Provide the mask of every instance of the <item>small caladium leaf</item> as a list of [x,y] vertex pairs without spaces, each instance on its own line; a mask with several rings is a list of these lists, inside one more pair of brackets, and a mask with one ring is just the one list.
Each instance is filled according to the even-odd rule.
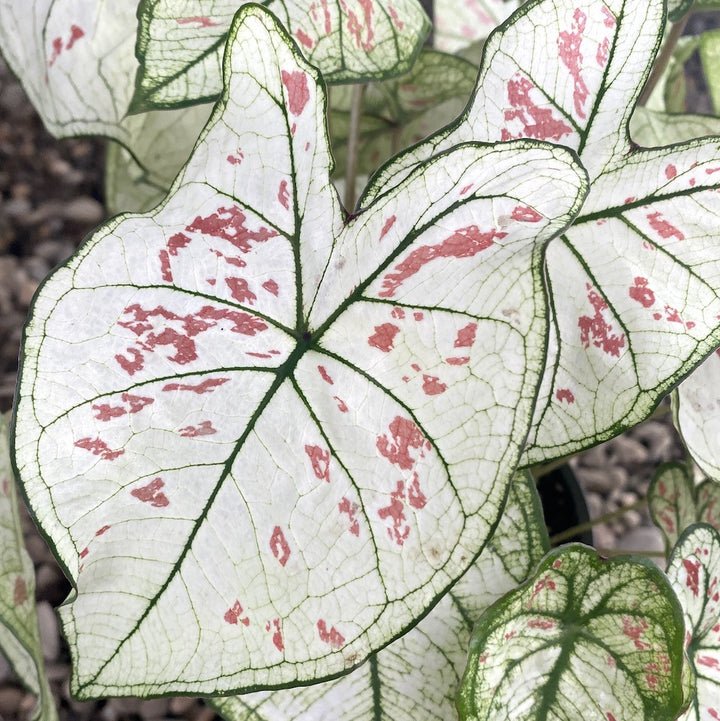
[[434,20],[433,43],[436,48],[448,53],[455,53],[480,40],[484,40],[494,29],[510,16],[521,4],[520,0],[467,0],[461,3],[454,0],[434,0]]
[[720,118],[693,114],[675,114],[638,107],[632,117],[630,127],[631,136],[636,143],[645,147],[661,146],[684,142],[700,137],[711,135],[720,135]]
[[716,529],[704,524],[699,524],[686,530],[673,551],[668,568],[667,574],[684,610],[686,633],[686,651],[695,673],[695,689],[689,709],[680,718],[684,721],[698,721],[720,718],[720,535]]
[[[477,69],[472,63],[454,56],[427,49],[422,51],[410,72],[399,78],[368,84],[363,95],[363,112],[360,119],[360,131],[357,164],[358,172],[370,174],[397,152],[419,141],[455,119],[465,106],[475,84]],[[339,86],[332,89],[329,121],[333,150],[337,160],[336,172],[343,173],[350,125],[350,115],[353,91],[351,86]]]
[[581,718],[591,721],[633,721],[637,719],[673,720],[684,702],[680,682],[683,659],[683,621],[681,608],[663,573],[650,562],[621,559],[605,560],[585,546],[570,546],[547,555],[533,578],[492,606],[478,622],[471,641],[467,670],[457,699],[461,720]]
[[662,532],[664,537],[668,554],[675,545],[685,529],[698,521],[697,505],[695,491],[695,485],[687,466],[682,463],[673,462],[661,465],[654,474],[647,495],[649,508],[652,519]]
[[542,365],[541,258],[544,243],[568,224],[586,189],[584,173],[567,149],[525,140],[496,146],[468,143],[434,157],[370,207],[347,220],[329,180],[332,165],[325,129],[325,97],[317,75],[273,16],[258,5],[245,5],[231,29],[223,96],[166,202],[149,214],[118,217],[99,230],[39,292],[28,323],[17,413],[16,460],[31,506],[78,590],[61,615],[74,658],[73,691],[81,697],[179,692],[212,693],[273,687],[328,677],[352,667],[415,623],[471,564],[494,528],[525,438]]
[[14,477],[11,466],[8,422],[5,416],[0,413],[0,548],[2,552],[2,563],[0,567],[0,653],[7,659],[22,682],[38,699],[32,718],[41,721],[54,721],[58,718],[53,698],[45,674],[35,604],[35,578],[33,564],[23,545],[23,537],[18,512]]
[[547,364],[524,462],[529,464],[565,455],[607,438],[644,418],[664,394],[720,342],[720,256],[716,218],[720,210],[720,140],[712,138],[649,151],[633,146],[626,127],[654,57],[665,25],[663,0],[635,3],[618,0],[538,0],[522,7],[488,39],[475,96],[458,122],[402,155],[378,173],[363,202],[377,198],[400,181],[423,157],[468,138],[495,141],[527,136],[561,143],[577,150],[591,178],[591,191],[571,228],[548,245],[545,262],[551,324]]
[[[359,82],[402,74],[410,69],[430,28],[428,19],[417,0],[395,0],[383,2],[376,0],[321,0],[313,4],[302,0],[267,0],[263,4],[274,12],[300,46],[307,59],[320,69],[326,83]],[[229,27],[235,12],[242,2],[233,3],[168,0],[140,0],[138,13],[139,25],[137,52],[140,64],[132,110],[136,112],[205,102],[216,99],[222,90],[221,61]]]
[[720,381],[720,353],[716,352],[708,357],[689,377],[680,384],[673,396],[673,412],[675,424],[689,453],[697,464],[709,478],[720,481],[720,450],[718,442],[720,435],[720,408],[717,402],[720,389],[716,384]]
[[549,548],[541,507],[534,482],[528,473],[513,480],[508,500],[498,526],[490,541],[473,566],[418,626],[373,656],[361,667],[340,679],[307,687],[208,700],[209,705],[229,721],[294,721],[298,719],[332,718],[338,721],[373,721],[378,718],[400,721],[436,721],[453,718],[456,690],[466,663],[467,647],[474,622],[492,603],[526,579]]

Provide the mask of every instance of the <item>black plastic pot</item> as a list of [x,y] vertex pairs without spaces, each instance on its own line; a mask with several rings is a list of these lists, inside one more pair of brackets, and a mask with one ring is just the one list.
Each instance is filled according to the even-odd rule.
[[[589,515],[582,490],[571,468],[566,464],[542,476],[537,483],[537,487],[542,503],[545,521],[550,536],[560,533],[582,523],[589,521]],[[587,530],[563,542],[579,542],[589,545],[593,544],[592,530]]]

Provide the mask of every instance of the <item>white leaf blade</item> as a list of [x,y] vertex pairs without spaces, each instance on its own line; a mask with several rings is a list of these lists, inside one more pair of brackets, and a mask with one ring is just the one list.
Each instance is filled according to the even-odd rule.
[[517,9],[520,3],[516,0],[472,0],[461,4],[448,0],[438,0],[434,7],[434,19],[435,25],[433,37],[434,46],[439,50],[450,53],[456,53],[472,44],[485,38],[513,12]]
[[[539,295],[540,252],[547,239],[567,225],[585,190],[585,178],[566,150],[524,142],[498,149],[477,144],[462,146],[428,165],[428,176],[455,192],[449,200],[439,193],[424,210],[401,200],[420,175],[382,200],[404,210],[393,229],[377,208],[346,225],[329,179],[331,162],[324,133],[324,98],[311,69],[264,9],[241,9],[226,66],[229,86],[167,201],[146,216],[121,216],[102,229],[44,287],[33,310],[21,383],[16,457],[32,505],[79,589],[76,600],[63,608],[63,622],[75,656],[74,692],[84,697],[109,694],[212,693],[283,685],[337,675],[392,639],[427,610],[481,549],[495,523],[526,432],[540,365],[542,316],[527,339],[502,316],[501,306],[476,310],[476,321],[503,327],[467,351],[465,306],[426,308],[429,317],[452,317],[458,332],[446,340],[480,369],[483,354],[496,363],[508,335],[522,359],[503,389],[503,401],[484,408],[489,424],[470,428],[476,443],[443,438],[439,428],[427,429],[435,407],[449,418],[448,399],[457,398],[462,377],[427,377],[403,390],[401,359],[369,342],[376,330],[366,316],[365,356],[332,345],[332,334],[348,334],[354,304],[389,313],[402,298],[384,299],[369,286],[401,252],[420,251],[425,265],[438,256],[473,269],[489,248],[474,244],[479,233],[500,234],[489,208],[502,210],[502,234],[490,252],[503,254],[503,243],[524,245],[519,316],[529,328]],[[511,158],[524,169],[511,196],[501,180],[488,184],[483,158],[512,166]],[[451,513],[482,507],[482,511],[454,524],[456,547],[433,532]],[[375,231],[374,267],[356,261],[363,223]],[[517,198],[549,164],[556,171],[541,193]],[[327,280],[349,248],[342,294]],[[252,76],[247,71],[258,56],[269,58]],[[182,635],[163,631],[179,618]],[[405,306],[414,323],[423,309]],[[487,460],[478,463],[478,446],[487,447]]]
[[[472,623],[491,603],[525,579],[548,547],[539,499],[531,477],[523,476],[513,480],[507,505],[492,539],[475,564],[417,627],[369,659],[363,666],[338,680],[299,689],[266,692],[209,701],[210,705],[228,721],[286,721],[317,718],[329,713],[339,721],[375,718],[378,707],[385,718],[392,718],[396,721],[432,721],[453,716],[455,689],[462,675]],[[486,582],[486,578],[493,578],[492,588]]]

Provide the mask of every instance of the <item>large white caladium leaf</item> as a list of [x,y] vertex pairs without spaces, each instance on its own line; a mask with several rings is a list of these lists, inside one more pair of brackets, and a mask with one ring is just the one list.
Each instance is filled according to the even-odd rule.
[[369,202],[395,186],[414,165],[432,153],[469,138],[492,141],[529,137],[561,143],[577,150],[591,178],[591,190],[572,228],[549,244],[546,254],[549,312],[553,316],[544,381],[524,462],[528,464],[570,453],[607,438],[642,419],[674,384],[692,369],[719,341],[720,248],[716,218],[720,208],[720,141],[710,138],[665,148],[639,149],[629,139],[626,126],[655,54],[664,24],[663,0],[638,3],[620,0],[540,0],[526,4],[487,41],[476,94],[459,122],[401,156],[379,173],[364,200]]
[[520,6],[520,0],[465,0],[461,2],[454,0],[434,0],[434,19],[433,44],[437,49],[450,53],[456,53],[474,43],[483,40],[514,11]]
[[[321,70],[326,83],[359,82],[402,74],[410,68],[431,25],[417,0],[321,0],[309,3],[305,0],[266,0],[262,4],[272,9],[300,46],[307,59]],[[241,2],[186,0],[140,0],[138,13],[139,25],[137,52],[140,64],[135,95],[132,105],[134,111],[171,107],[216,99],[222,89],[221,59],[230,23]]]
[[15,482],[11,466],[8,422],[5,416],[0,413],[0,652],[10,663],[20,679],[38,699],[32,718],[41,721],[56,721],[57,713],[53,698],[46,679],[35,604],[35,578],[33,564],[23,545],[23,537],[18,513]]
[[719,389],[717,384],[720,380],[720,352],[715,352],[708,357],[689,377],[678,386],[677,391],[673,396],[673,405],[674,421],[686,447],[693,459],[707,476],[720,482],[720,408],[718,404]]
[[585,192],[585,176],[566,149],[525,140],[501,145],[465,144],[434,157],[370,207],[347,220],[330,182],[331,161],[325,129],[325,97],[317,75],[270,13],[250,4],[238,12],[225,62],[226,90],[166,202],[150,214],[118,217],[97,232],[40,290],[28,323],[18,399],[15,456],[30,504],[78,591],[61,615],[74,658],[73,691],[80,696],[182,692],[210,693],[283,685],[331,676],[351,667],[404,631],[468,568],[494,528],[527,431],[543,357],[541,254],[547,240],[566,226]]
[[689,528],[680,539],[671,556],[667,574],[684,610],[686,633],[686,651],[695,673],[695,691],[689,709],[679,718],[683,721],[711,721],[720,717],[720,533],[715,529],[703,523]]
[[473,566],[417,627],[370,658],[361,667],[340,679],[307,687],[209,700],[209,704],[228,721],[318,721],[329,718],[339,721],[438,721],[455,717],[455,693],[466,664],[468,643],[474,622],[492,603],[524,581],[532,572],[549,547],[540,501],[532,478],[526,473],[513,481],[508,500],[499,524],[487,546]]
[[521,720],[556,718],[580,718],[590,721],[634,721],[641,719],[672,721],[684,704],[680,680],[683,663],[683,622],[681,608],[664,574],[650,562],[627,559],[601,559],[592,549],[582,546],[570,546],[547,555],[533,578],[492,606],[478,623],[471,642],[467,669],[457,701],[462,721],[506,719]]

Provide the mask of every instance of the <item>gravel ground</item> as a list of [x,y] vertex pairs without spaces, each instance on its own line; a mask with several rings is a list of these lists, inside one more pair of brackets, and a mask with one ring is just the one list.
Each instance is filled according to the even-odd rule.
[[[41,280],[76,248],[81,239],[104,220],[102,181],[104,142],[90,137],[58,142],[47,134],[20,87],[0,59],[0,413],[11,408],[22,327],[32,296]],[[80,703],[70,699],[68,691],[69,659],[53,608],[63,600],[70,587],[25,512],[23,522],[26,544],[36,567],[38,607],[47,667],[63,721],[126,721],[174,719],[209,721],[218,717],[199,700],[185,698],[148,700],[116,699],[105,702]],[[659,419],[648,421],[622,436],[588,451],[571,461],[582,486],[592,519],[636,502],[646,491],[654,468],[659,462],[683,458],[683,448],[669,420],[669,414]],[[594,543],[600,549],[663,550],[659,532],[651,526],[646,509],[639,509],[594,529]],[[0,656],[0,721],[26,718],[32,703]],[[715,21],[716,15],[694,19],[692,29],[706,28]],[[702,110],[708,109],[702,87],[694,82],[693,89]]]

